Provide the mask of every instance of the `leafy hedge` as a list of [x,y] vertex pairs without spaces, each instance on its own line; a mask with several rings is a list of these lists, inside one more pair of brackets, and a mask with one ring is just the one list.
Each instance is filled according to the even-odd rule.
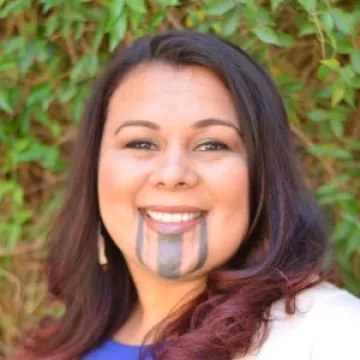
[[290,117],[292,130],[298,145],[300,160],[309,185],[326,212],[332,231],[334,257],[338,266],[338,282],[356,294],[360,288],[360,120],[360,5],[359,1],[313,0],[195,0],[191,1],[163,0],[0,0],[0,229],[0,357],[10,355],[16,342],[15,336],[20,328],[47,312],[62,311],[54,305],[49,306],[41,273],[41,268],[46,252],[44,237],[50,216],[60,197],[66,174],[68,156],[92,81],[117,45],[130,43],[136,37],[172,28],[179,29],[187,28],[210,33],[217,33],[239,44],[261,62],[273,75],[283,96]]

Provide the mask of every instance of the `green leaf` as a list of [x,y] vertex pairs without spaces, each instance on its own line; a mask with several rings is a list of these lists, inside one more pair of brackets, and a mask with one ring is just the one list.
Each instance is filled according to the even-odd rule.
[[351,142],[350,142],[348,146],[349,149],[357,151],[360,151],[360,140],[355,140]]
[[347,88],[347,90],[344,99],[346,103],[354,109],[356,108],[356,94],[355,89],[351,88]]
[[345,84],[337,82],[332,88],[331,95],[332,95],[331,100],[331,106],[334,107],[340,103],[344,98],[346,93],[346,88]]
[[328,58],[330,59],[326,59],[319,61],[323,64],[333,70],[335,70],[339,68],[340,66],[340,64],[338,60],[334,58]]
[[181,5],[179,1],[180,0],[155,0],[155,2],[164,7],[176,6]]
[[126,0],[126,3],[127,5],[132,11],[144,14],[148,13],[147,12],[146,6],[145,4],[145,0]]
[[353,198],[351,194],[346,192],[336,192],[332,193],[327,196],[323,196],[319,197],[319,203],[322,205],[332,205],[336,204],[340,205],[345,206],[347,202],[352,201]]
[[303,90],[303,84],[300,82],[290,82],[286,83],[283,83],[281,87],[281,89],[285,96],[294,93],[298,93]]
[[9,54],[14,53],[24,48],[26,39],[22,36],[17,36],[13,38],[11,38],[4,44],[2,44],[4,53],[5,55]]
[[316,75],[318,79],[324,82],[326,81],[333,72],[333,70],[327,66],[320,64],[317,71]]
[[335,191],[340,187],[338,186],[342,186],[347,183],[350,179],[350,175],[346,174],[345,174],[338,177],[334,180],[329,183],[325,183],[325,184],[319,186],[316,190],[316,194],[320,196],[328,195],[329,194]]
[[346,252],[349,256],[353,254],[356,250],[360,249],[360,220],[357,225],[353,227],[353,231],[352,233],[347,240],[347,247]]
[[18,225],[26,223],[31,217],[33,214],[33,212],[31,210],[27,209],[19,209],[16,214],[16,223],[20,224]]
[[24,191],[22,187],[18,186],[16,186],[13,191],[12,196],[13,194],[13,200],[14,204],[19,205],[17,206],[22,206],[24,202]]
[[289,35],[282,32],[276,32],[277,39],[278,41],[278,45],[280,46],[287,47],[291,47],[295,44],[295,40]]
[[341,138],[343,135],[344,130],[344,126],[343,122],[338,120],[334,118],[331,118],[330,120],[330,124],[333,131],[335,135],[339,138]]
[[123,12],[126,1],[127,0],[112,0],[110,4],[110,7],[111,15],[115,18],[119,17],[122,12]]
[[316,189],[316,197],[320,199],[320,198],[328,195],[334,193],[337,189],[336,185],[335,185],[332,183],[327,183],[320,186]]
[[314,145],[308,148],[309,152],[317,156],[330,157],[334,157],[335,159],[342,160],[348,160],[352,159],[352,154],[348,151],[336,146],[337,145],[331,144],[328,144],[324,145]]
[[85,22],[78,22],[74,25],[74,29],[73,32],[75,40],[78,40],[83,36],[85,28],[84,23]]
[[353,15],[342,10],[338,8],[333,8],[329,10],[334,19],[336,25],[339,30],[347,34],[352,34],[354,27],[355,23]]
[[160,24],[164,21],[165,13],[164,11],[158,11],[158,12],[154,14],[150,22],[149,27],[150,31],[153,33]]
[[27,105],[30,106],[36,103],[43,103],[52,94],[53,88],[51,84],[47,83],[46,84],[42,84],[35,87],[31,90],[29,95],[26,100]]
[[236,6],[236,2],[232,0],[216,0],[210,2],[212,3],[208,5],[206,12],[208,15],[215,16],[219,16],[224,14],[230,10],[235,8]]
[[1,182],[0,183],[0,201],[7,193],[11,193],[14,189],[16,187],[16,183],[12,181],[3,181]]
[[14,163],[17,164],[30,162],[35,161],[37,161],[41,159],[45,150],[42,145],[38,142],[33,141],[35,142],[30,143],[28,147],[24,150],[21,152],[15,154],[14,159]]
[[46,152],[43,155],[42,160],[41,158],[41,163],[44,167],[45,168],[52,170],[56,166],[59,156],[59,151],[58,147],[53,146],[53,147],[48,148]]
[[91,46],[93,51],[97,52],[102,42],[104,36],[106,32],[106,22],[104,19],[96,28],[95,32],[92,38],[92,46]]
[[56,12],[48,18],[46,22],[45,33],[46,36],[48,37],[52,35],[60,26],[60,22],[61,20],[58,12]]
[[8,241],[7,243],[9,248],[12,249],[15,247],[20,237],[22,230],[22,226],[16,223],[10,223],[8,229],[9,229],[8,236]]
[[326,101],[330,99],[331,97],[331,93],[329,88],[327,87],[321,87],[323,88],[319,88],[315,89],[312,95],[315,100],[319,100],[321,101],[325,100]]
[[76,63],[75,64],[72,68],[70,73],[70,77],[71,81],[75,82],[79,82],[80,81],[85,80],[94,75],[97,67],[97,55],[91,52],[90,52]]
[[75,85],[75,84],[69,82],[62,87],[59,92],[59,97],[60,103],[65,103],[72,99],[75,96],[77,89]]
[[330,119],[331,118],[336,119],[336,121],[345,122],[351,111],[349,108],[350,107],[344,106],[338,105],[338,106],[331,110],[328,115]]
[[127,18],[126,13],[122,13],[116,21],[112,28],[110,32],[110,38],[109,47],[110,51],[114,51],[114,50],[124,37],[126,33],[127,27]]
[[247,1],[245,0],[241,2],[247,6],[243,7],[240,7],[242,16],[245,18],[250,29],[254,27],[260,27],[264,28],[268,27],[271,28],[275,26],[276,24],[271,13],[264,7],[257,5],[255,1]]
[[16,72],[17,66],[16,61],[14,58],[10,60],[11,59],[5,59],[4,56],[1,60],[0,58],[0,72],[3,72],[5,75],[5,71],[8,74],[12,72],[14,69]]
[[335,43],[336,41],[336,46],[333,46],[337,53],[340,54],[351,54],[354,48],[352,41],[348,38],[348,35],[341,34],[337,33],[336,39],[334,38]]
[[357,76],[351,80],[351,86],[356,89],[360,89],[360,76]]
[[257,28],[252,29],[252,32],[263,42],[268,44],[279,45],[279,42],[278,38],[276,34],[272,29],[268,28],[260,27],[262,28],[257,27]]
[[303,36],[315,34],[317,33],[317,29],[315,24],[311,22],[305,21],[307,22],[302,23],[299,27],[299,36]]
[[10,101],[10,93],[8,92],[0,92],[0,110],[2,110],[8,114],[12,114],[13,112],[13,110]]
[[12,0],[8,2],[8,3],[0,12],[0,19],[6,17],[10,15],[17,15],[21,13],[22,11],[31,6],[31,0]]
[[330,13],[328,12],[326,12],[322,14],[320,18],[321,19],[322,27],[327,33],[331,33],[331,32],[334,27],[334,21]]
[[79,88],[75,96],[71,101],[72,109],[71,108],[72,121],[76,123],[80,120],[84,110],[85,104],[85,100],[87,97],[88,88],[83,86]]
[[316,6],[316,0],[297,0],[300,5],[308,12],[310,13],[313,12]]
[[329,115],[327,111],[320,109],[313,109],[315,110],[310,110],[308,113],[309,118],[313,121],[316,122],[320,122],[328,119],[329,117]]
[[143,36],[147,34],[147,30],[143,27],[140,26],[141,21],[144,19],[144,15],[138,12],[129,12],[129,23],[131,23],[131,27],[134,33],[135,37],[139,37]]
[[343,241],[341,240],[346,240],[349,236],[349,235],[353,228],[353,224],[345,219],[343,219],[343,220],[337,223],[334,229],[333,233],[333,237],[336,242]]
[[351,54],[351,63],[354,70],[357,74],[360,74],[360,50],[354,50]]
[[17,118],[17,121],[19,125],[19,129],[21,134],[24,134],[29,130],[31,117],[31,108],[29,107],[25,107],[21,113]]
[[353,69],[350,65],[346,65],[338,70],[338,72],[341,76],[342,81],[350,85],[352,80],[356,75]]
[[233,35],[236,31],[238,27],[239,23],[239,15],[237,9],[236,10],[235,8],[230,11],[224,15],[224,19],[221,24],[221,26],[222,34],[226,37]]
[[284,0],[271,0],[271,11],[274,12],[276,11],[278,7]]

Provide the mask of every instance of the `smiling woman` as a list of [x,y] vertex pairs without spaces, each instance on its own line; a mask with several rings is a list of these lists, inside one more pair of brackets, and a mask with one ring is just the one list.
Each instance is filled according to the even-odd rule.
[[200,66],[190,66],[176,69],[173,65],[164,63],[146,63],[138,66],[125,77],[113,94],[109,103],[100,151],[98,175],[98,194],[101,217],[107,231],[124,255],[133,278],[140,277],[135,283],[149,282],[144,267],[162,277],[188,279],[190,285],[196,277],[205,275],[209,270],[222,264],[235,253],[248,228],[249,214],[249,200],[248,173],[245,148],[240,133],[235,105],[229,92],[215,74]]
[[324,268],[327,245],[327,237],[321,216],[296,167],[288,122],[282,102],[272,81],[264,70],[240,49],[217,37],[182,31],[165,33],[139,40],[115,56],[97,83],[82,121],[74,153],[67,195],[59,216],[50,233],[51,247],[48,270],[49,290],[65,303],[67,309],[61,318],[46,321],[25,336],[19,359],[67,360],[79,357],[86,360],[142,358],[168,360],[231,359],[291,360],[356,359],[355,337],[360,323],[360,305],[356,298],[328,283]]

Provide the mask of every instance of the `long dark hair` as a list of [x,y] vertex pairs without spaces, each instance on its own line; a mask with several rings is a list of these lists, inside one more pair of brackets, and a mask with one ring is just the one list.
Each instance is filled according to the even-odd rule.
[[[152,348],[155,359],[231,359],[237,354],[242,355],[248,352],[261,329],[267,329],[269,309],[274,301],[284,297],[288,313],[294,312],[294,295],[324,279],[323,270],[327,244],[327,236],[321,215],[296,165],[287,116],[281,99],[273,82],[265,70],[240,48],[218,37],[187,31],[171,31],[136,41],[129,47],[116,53],[105,71],[96,84],[82,120],[74,150],[66,198],[49,237],[51,245],[47,272],[49,291],[64,302],[66,309],[62,318],[44,321],[24,338],[22,359],[66,360],[81,356],[115,333],[124,323],[137,299],[137,294],[130,274],[122,254],[105,230],[106,253],[109,263],[108,272],[103,272],[97,260],[97,233],[100,216],[97,195],[97,168],[100,144],[109,100],[122,78],[137,65],[156,61],[176,66],[198,65],[213,71],[229,89],[237,109],[248,157],[250,192],[250,227],[245,240],[233,257],[220,268],[209,273],[206,290],[166,321],[159,332]],[[165,349],[160,345],[170,340],[172,345]]]

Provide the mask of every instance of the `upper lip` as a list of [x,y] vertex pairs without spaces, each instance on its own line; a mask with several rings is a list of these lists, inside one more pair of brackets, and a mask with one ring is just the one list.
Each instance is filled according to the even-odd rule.
[[149,205],[151,206],[146,206],[142,207],[143,210],[147,210],[160,212],[167,213],[187,213],[200,212],[204,212],[204,209],[194,206],[176,205],[172,206],[156,205]]

